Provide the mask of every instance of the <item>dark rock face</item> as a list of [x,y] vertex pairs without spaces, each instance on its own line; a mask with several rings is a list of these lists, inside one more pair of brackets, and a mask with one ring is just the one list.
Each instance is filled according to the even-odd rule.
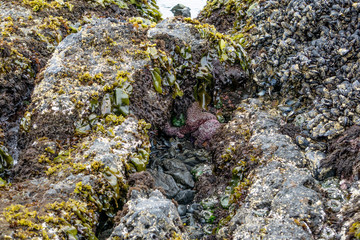
[[172,177],[171,175],[163,173],[156,171],[151,171],[150,169],[150,172],[154,178],[155,180],[155,186],[158,187],[162,188],[165,191],[166,195],[168,198],[172,198],[176,196],[176,195],[180,190],[175,181]]
[[172,8],[171,11],[174,15],[176,18],[176,16],[191,17],[191,13],[190,11],[191,9],[182,4],[178,4]]
[[338,138],[330,142],[328,150],[328,154],[326,158],[322,162],[321,167],[329,170],[334,172],[334,174],[342,178],[346,178],[359,179],[359,167],[360,155],[359,151],[360,147],[360,126],[353,126],[346,131]]
[[222,1],[213,1],[212,3],[208,3],[200,13],[197,18],[202,22],[214,25],[219,32],[225,33],[232,30],[234,26],[235,21],[238,19],[238,15],[244,14],[242,8],[244,7],[239,5],[243,4],[244,1],[231,1],[226,2]]
[[[330,139],[342,133],[349,125],[358,124],[359,116],[357,105],[359,92],[358,81],[360,75],[358,57],[360,38],[358,15],[358,5],[352,1],[290,1],[258,1],[241,22],[244,26],[247,19],[255,26],[248,33],[250,44],[248,50],[251,55],[254,74],[254,79],[262,89],[273,94],[277,93],[287,100],[300,97],[300,106],[284,104],[282,111],[292,119],[306,119],[298,122],[302,129],[309,132],[309,136],[315,139],[322,138]],[[306,108],[307,112],[302,113]]]

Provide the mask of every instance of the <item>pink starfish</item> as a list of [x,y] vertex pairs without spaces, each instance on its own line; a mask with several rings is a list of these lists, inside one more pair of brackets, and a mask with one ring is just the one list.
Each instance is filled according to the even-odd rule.
[[212,114],[207,112],[203,112],[203,111],[197,102],[194,102],[187,111],[187,118],[186,125],[180,128],[176,127],[172,127],[169,122],[166,124],[164,130],[167,135],[172,136],[176,136],[180,138],[184,137],[184,135],[188,133],[192,133],[192,136],[196,138],[195,145],[200,145],[207,140],[211,139],[215,133],[217,129],[221,126],[221,123],[217,120],[216,116]]

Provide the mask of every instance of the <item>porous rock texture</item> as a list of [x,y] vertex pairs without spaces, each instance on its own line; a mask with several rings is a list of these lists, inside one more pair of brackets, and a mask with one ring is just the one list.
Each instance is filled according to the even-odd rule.
[[[20,159],[12,173],[12,184],[1,181],[0,206],[2,210],[0,221],[1,239],[37,239],[77,238],[96,239],[96,233],[103,227],[99,223],[101,216],[112,217],[125,201],[127,189],[126,180],[126,171],[130,157],[147,162],[149,143],[147,132],[151,125],[134,116],[124,117],[108,113],[102,115],[98,101],[100,94],[104,95],[106,82],[112,91],[112,84],[120,78],[116,79],[117,74],[124,78],[130,74],[125,72],[126,66],[119,73],[114,66],[121,57],[122,45],[117,47],[118,52],[112,51],[114,57],[110,62],[111,55],[107,52],[109,60],[104,57],[107,48],[114,47],[115,43],[111,36],[123,43],[129,45],[130,38],[121,38],[136,31],[123,18],[115,19],[97,19],[95,14],[93,19],[87,21],[93,23],[64,39],[57,47],[50,59],[41,73],[37,75],[37,84],[33,94],[33,99],[21,122],[21,148]],[[31,10],[12,2],[1,3],[1,8],[5,8],[5,12],[13,16],[20,14],[32,14]],[[20,51],[5,49],[2,57],[7,61],[7,57],[22,56]],[[27,70],[18,68],[12,69],[4,68],[6,74],[27,74]],[[90,8],[108,9],[106,7],[90,2]],[[51,12],[43,11],[33,13],[48,16]],[[43,4],[56,12],[45,0]],[[9,106],[12,110],[16,109],[10,101]],[[43,29],[33,23],[34,29]],[[42,20],[35,18],[37,25]],[[5,82],[13,80],[4,77]],[[50,57],[52,50],[45,57]],[[22,63],[15,59],[16,64]],[[127,14],[132,15],[130,9]],[[11,113],[4,112],[4,116]],[[50,49],[45,46],[43,50]],[[78,16],[73,12],[73,17]],[[133,61],[136,67],[137,61]],[[111,73],[106,75],[107,70]],[[42,48],[36,50],[41,52]]]
[[[74,12],[74,24],[76,25],[75,15],[82,19],[75,30],[56,35],[58,42],[51,41],[35,51],[47,50],[33,77],[35,86],[30,103],[20,122],[19,160],[10,174],[12,185],[1,179],[1,193],[0,207],[3,211],[0,218],[1,238],[74,238],[95,239],[102,231],[107,219],[111,222],[115,214],[124,204],[128,187],[126,179],[129,173],[144,170],[149,158],[149,138],[147,133],[151,123],[154,129],[162,126],[169,120],[174,99],[181,95],[182,89],[189,91],[198,83],[194,76],[199,69],[195,68],[201,59],[202,50],[214,51],[213,45],[218,43],[220,39],[197,41],[202,38],[199,28],[201,24],[174,18],[165,24],[183,26],[177,36],[166,37],[166,32],[159,36],[146,33],[155,26],[156,14],[151,7],[146,7],[153,2],[135,3],[119,10],[120,1],[89,2],[91,7],[111,8],[125,15],[136,16],[138,12],[133,13],[135,7],[148,18],[107,18],[105,12],[101,19],[96,15],[91,19]],[[0,3],[9,14],[18,10],[26,14],[34,13],[35,22],[30,27],[42,29],[37,23],[48,21],[57,26],[58,22],[62,23],[63,19],[50,17],[51,12],[57,13],[58,6],[50,6],[48,1],[30,2],[24,1],[20,6],[13,2]],[[194,40],[190,42],[198,45],[198,49],[191,44],[192,65],[187,68],[189,78],[185,82],[179,77],[178,83],[165,84],[165,71],[171,71],[190,58],[174,51],[177,45],[189,47],[182,37],[181,31],[189,33],[187,37]],[[2,57],[8,62],[7,57],[19,56],[22,60],[23,54],[5,47]],[[33,74],[25,68],[4,69],[7,74]],[[174,208],[174,219],[176,219],[176,209],[172,203],[164,200],[161,205]],[[172,235],[182,234],[178,227],[173,229]],[[27,3],[34,4],[41,9],[30,9]],[[155,68],[159,68],[160,78],[153,74]],[[188,95],[185,99],[193,101],[192,95]],[[166,223],[161,231],[168,231]],[[204,35],[203,39],[209,39],[210,35]],[[169,232],[160,232],[160,237]],[[176,76],[183,75],[175,71]],[[13,63],[19,64],[18,58]],[[227,67],[235,64],[226,63]],[[138,237],[143,233],[137,231]],[[6,156],[1,152],[2,159]]]
[[[186,204],[203,208],[197,217],[205,223],[204,232],[220,239],[341,239],[360,238],[358,169],[359,109],[358,27],[359,2],[349,0],[297,0],[209,1],[202,15],[202,21],[212,22],[222,31],[232,35],[221,34],[212,27],[190,19],[172,18],[155,25],[158,16],[153,1],[24,1],[0,1],[1,28],[4,39],[0,41],[0,87],[2,120],[22,113],[19,161],[10,173],[12,185],[0,178],[0,238],[9,239],[95,239],[100,235],[103,239],[178,238],[188,239],[192,233],[184,231],[175,203],[166,197],[176,199],[183,217],[189,210]],[[172,117],[176,120],[194,104],[198,104],[194,116],[188,115],[187,124],[199,144],[207,140],[211,151],[202,163],[212,156],[213,171],[196,172],[196,182],[188,170],[200,160],[201,150],[194,156],[174,140],[163,142],[170,149],[168,155],[158,150],[159,164],[142,176],[130,173],[145,170],[150,152],[149,129],[154,134],[161,132]],[[214,114],[231,105],[236,111],[226,118],[230,121],[220,126]],[[237,105],[229,100],[227,93],[232,92],[238,99],[248,98]],[[142,186],[127,187],[140,179],[148,182]],[[3,164],[8,155],[2,146],[0,156]],[[120,209],[113,231],[109,226]],[[32,89],[35,85],[30,103],[24,104]],[[9,174],[2,169],[1,177],[8,178]],[[255,89],[258,99],[249,97]],[[0,129],[0,138],[7,138]],[[243,47],[248,50],[250,63]],[[28,105],[23,115],[23,105]]]
[[[160,16],[156,16],[155,8],[151,7],[152,2],[142,4],[135,6],[140,2],[134,1],[132,5],[129,1],[88,1],[84,0],[58,1],[42,1],[0,1],[0,31],[1,35],[0,48],[0,126],[3,132],[0,137],[1,141],[9,145],[16,145],[17,131],[16,122],[29,103],[31,93],[34,87],[37,74],[43,69],[55,48],[65,37],[72,33],[76,32],[85,24],[89,23],[92,18],[107,17],[116,17],[122,19],[129,16],[154,15],[154,19],[158,20]],[[10,151],[13,155],[17,155],[11,146]],[[144,12],[146,8],[150,8],[145,15]]]
[[[90,132],[92,128],[105,131],[98,123],[100,119],[105,119],[106,113],[100,110],[100,104],[111,109],[111,104],[100,102],[101,97],[105,95],[106,86],[112,86],[119,80],[118,76],[120,70],[126,73],[130,79],[135,70],[131,69],[141,69],[148,60],[144,59],[133,60],[134,56],[124,54],[124,45],[128,50],[133,46],[130,45],[131,37],[136,35],[131,26],[116,19],[101,19],[88,26],[77,33],[71,35],[62,41],[55,51],[44,70],[37,79],[41,80],[35,87],[32,100],[24,119],[22,145],[26,149],[20,156],[20,163],[15,169],[21,173],[25,169],[22,164],[30,164],[30,162],[37,162],[36,152],[32,146],[35,139],[46,137],[52,140],[64,141],[68,138],[72,138],[76,134],[80,136]],[[119,86],[125,93],[127,90],[126,82]],[[111,46],[111,54],[105,52]],[[113,46],[109,45],[108,41],[114,41]]]
[[[251,179],[251,185],[248,190],[247,196],[242,203],[240,208],[236,210],[236,214],[232,218],[229,225],[229,230],[234,239],[277,239],[281,238],[300,239],[308,239],[312,238],[312,234],[319,232],[325,222],[325,214],[322,195],[317,186],[316,180],[311,176],[311,172],[304,167],[305,159],[303,154],[297,146],[292,142],[288,136],[279,133],[279,121],[277,116],[269,114],[266,109],[260,110],[253,110],[261,108],[261,103],[254,100],[249,100],[250,104],[246,103],[241,105],[245,110],[244,112],[236,112],[233,121],[240,123],[250,115],[251,129],[252,135],[249,141],[253,146],[262,150],[262,156],[258,161],[258,166],[250,173]],[[229,127],[234,126],[230,123]]]
[[125,216],[122,217],[120,222],[114,229],[110,239],[115,239],[115,237],[119,237],[121,239],[138,239],[141,235],[141,239],[170,239],[175,238],[188,239],[187,234],[181,232],[182,223],[176,208],[173,202],[165,197],[159,190],[157,190],[147,193],[140,191],[132,190],[130,198],[125,207],[127,212]]

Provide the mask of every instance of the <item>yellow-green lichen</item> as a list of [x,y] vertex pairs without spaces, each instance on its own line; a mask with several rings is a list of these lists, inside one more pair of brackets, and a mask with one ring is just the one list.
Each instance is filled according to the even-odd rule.
[[360,223],[358,222],[356,222],[352,224],[349,229],[349,233],[355,235],[353,236],[357,239],[360,239]]
[[53,1],[49,2],[46,0],[23,0],[23,3],[31,7],[34,12],[35,10],[35,12],[43,10],[45,8],[60,8],[61,6],[58,1]]
[[86,72],[78,75],[78,77],[79,81],[83,84],[92,85],[94,83],[103,84],[103,75],[102,73],[98,73],[94,75],[92,75],[88,72]]

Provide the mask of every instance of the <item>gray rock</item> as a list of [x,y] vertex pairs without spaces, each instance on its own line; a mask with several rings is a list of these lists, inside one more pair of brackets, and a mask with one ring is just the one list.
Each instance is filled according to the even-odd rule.
[[185,216],[187,211],[187,206],[185,205],[179,205],[177,209],[180,216]]
[[[317,182],[312,176],[310,171],[303,167],[306,162],[305,156],[298,147],[294,144],[290,138],[279,133],[279,122],[274,114],[270,115],[265,111],[258,110],[261,103],[255,101],[247,100],[241,105],[245,111],[235,112],[233,121],[240,125],[242,121],[250,121],[253,134],[250,140],[255,146],[260,147],[263,151],[263,157],[259,160],[261,164],[252,173],[252,183],[245,201],[230,222],[228,230],[234,239],[311,239],[313,230],[310,226],[317,229],[324,223],[325,217],[324,205],[322,196],[316,188]],[[229,127],[236,127],[237,125],[229,122]],[[219,231],[225,233],[226,229]]]
[[189,24],[177,21],[173,19],[166,19],[161,22],[157,24],[156,28],[153,28],[148,31],[148,37],[151,38],[155,38],[160,37],[164,35],[166,35],[170,38],[177,39],[185,42],[190,45],[191,45],[192,50],[194,50],[198,49],[201,45],[207,43],[200,37],[199,33],[194,35],[193,27]]
[[168,198],[173,198],[180,190],[172,176],[162,172],[151,170],[148,171],[151,173],[155,180],[155,186],[163,188]]
[[188,170],[185,164],[180,161],[176,159],[167,159],[162,162],[162,165],[166,171],[165,172],[173,177],[176,182],[181,184],[187,187],[192,188],[194,187],[194,182],[193,177],[189,171]]
[[126,203],[128,208],[127,214],[121,219],[120,223],[114,229],[109,240],[115,237],[120,237],[120,239],[170,239],[176,234],[183,239],[188,239],[188,235],[180,230],[182,223],[177,210],[172,201],[165,198],[160,191],[156,190],[150,193],[149,195],[133,190],[130,200]]
[[191,9],[182,4],[178,4],[172,8],[171,11],[174,15],[175,16],[191,17],[191,13],[190,11]]
[[188,204],[192,202],[194,198],[195,194],[195,191],[187,189],[188,190],[183,190],[178,193],[175,198],[176,201],[180,204]]

